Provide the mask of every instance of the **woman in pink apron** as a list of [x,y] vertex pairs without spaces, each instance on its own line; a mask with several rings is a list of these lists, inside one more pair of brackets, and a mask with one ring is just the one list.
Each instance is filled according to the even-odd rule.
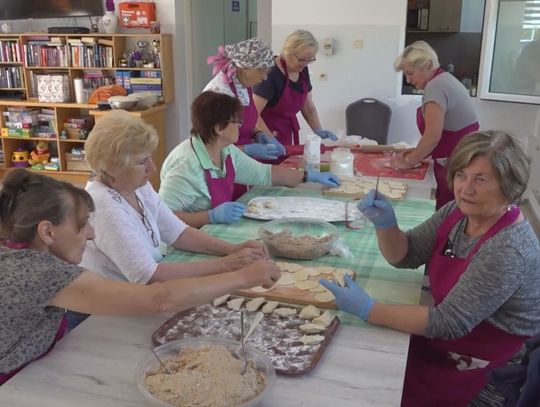
[[[402,406],[434,406],[463,407],[468,405],[485,386],[490,371],[507,363],[520,349],[526,339],[540,331],[540,246],[533,230],[514,203],[519,201],[527,186],[530,168],[529,161],[519,144],[510,136],[502,132],[472,133],[458,144],[447,168],[455,196],[455,202],[443,208],[422,224],[405,233],[399,229],[392,206],[383,196],[372,191],[359,204],[359,209],[374,223],[380,251],[389,263],[401,268],[417,268],[426,263],[434,302],[434,306],[387,304],[378,303],[349,278],[346,289],[327,282],[322,283],[332,290],[341,309],[355,314],[367,322],[392,328],[412,334],[403,389]],[[490,397],[484,389],[483,397]]]
[[416,148],[405,154],[395,156],[391,161],[392,168],[403,169],[411,168],[430,154],[433,159],[434,163],[434,174],[437,185],[436,194],[436,210],[455,198],[453,192],[449,188],[446,180],[447,168],[447,161],[458,142],[466,135],[478,130],[479,126],[470,97],[466,88],[451,74],[443,71],[439,66],[438,57],[434,50],[425,41],[418,41],[405,48],[404,52],[397,58],[394,66],[397,71],[403,71],[408,83],[424,91],[422,106],[417,109],[416,121],[419,131],[422,136]]
[[325,139],[337,140],[337,137],[331,131],[322,129],[317,110],[311,96],[311,85],[307,65],[315,61],[315,56],[318,50],[318,42],[309,31],[297,30],[286,38],[280,57],[276,57],[276,66],[271,69],[266,80],[254,87],[254,100],[260,116],[256,126],[263,130],[269,129],[274,136],[284,145],[299,144],[299,124],[297,116],[300,111],[314,133]]
[[161,172],[160,194],[165,202],[181,220],[194,227],[200,227],[209,223],[232,223],[238,221],[247,209],[244,203],[234,201],[234,185],[276,185],[293,187],[303,182],[317,182],[326,186],[333,187],[340,185],[339,179],[329,172],[320,172],[310,169],[303,172],[280,166],[261,163],[253,159],[234,146],[239,137],[241,106],[237,98],[221,93],[207,91],[200,94],[194,101],[191,108],[192,125],[191,137],[173,149],[164,162]]
[[[252,87],[266,79],[268,70],[274,66],[273,54],[271,48],[261,40],[253,38],[238,43],[218,47],[218,54],[208,57],[208,63],[214,65],[213,71],[214,77],[206,86],[203,91],[213,91],[237,97],[240,101],[242,106],[241,117],[244,123],[240,126],[238,140],[235,144],[249,156],[263,162],[274,162],[285,155],[285,148],[276,138],[268,136],[270,133],[268,129],[264,130],[256,128],[258,113],[253,98]],[[232,198],[235,200],[247,191],[247,186],[236,183]]]
[[[4,176],[0,195],[0,296],[2,303],[0,315],[0,385],[7,381],[27,365],[47,355],[64,334],[66,328],[65,309],[100,314],[144,314],[181,311],[208,302],[225,293],[262,284],[270,286],[280,277],[279,269],[271,262],[262,260],[240,268],[232,266],[226,271],[211,275],[199,270],[200,278],[171,278],[172,269],[168,268],[169,281],[146,285],[105,278],[79,266],[88,241],[95,238],[94,230],[89,221],[89,213],[94,210],[94,203],[89,193],[70,184],[23,169],[17,169]],[[206,242],[213,252],[219,247],[207,237]],[[193,247],[193,235],[189,244]],[[135,171],[133,164],[128,170]],[[203,232],[195,231],[196,237]],[[233,263],[239,264],[237,256]],[[220,260],[219,269],[224,269]],[[262,250],[260,258],[265,258]],[[200,291],[201,284],[206,286]],[[53,351],[48,357],[54,357]]]

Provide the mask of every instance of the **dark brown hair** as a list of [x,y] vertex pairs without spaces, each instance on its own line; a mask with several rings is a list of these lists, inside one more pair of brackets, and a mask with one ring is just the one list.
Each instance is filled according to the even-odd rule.
[[191,133],[194,136],[200,136],[202,140],[205,144],[211,143],[217,136],[214,130],[216,125],[220,130],[225,128],[228,124],[229,120],[235,120],[241,117],[242,108],[240,102],[237,98],[227,95],[211,91],[207,91],[202,93],[192,102],[191,111],[192,126]]
[[30,242],[34,239],[38,224],[45,219],[56,225],[62,223],[69,215],[74,214],[81,229],[84,225],[88,212],[94,210],[94,204],[90,195],[84,190],[78,188],[69,183],[61,181],[20,168],[10,171],[4,179],[0,194],[0,238],[19,242]]

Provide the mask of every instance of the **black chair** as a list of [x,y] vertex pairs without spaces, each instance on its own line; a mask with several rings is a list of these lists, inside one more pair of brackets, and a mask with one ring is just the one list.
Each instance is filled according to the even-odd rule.
[[374,98],[364,98],[348,105],[346,109],[346,125],[347,135],[357,135],[374,140],[381,145],[387,145],[388,131],[392,114],[391,109],[388,105]]

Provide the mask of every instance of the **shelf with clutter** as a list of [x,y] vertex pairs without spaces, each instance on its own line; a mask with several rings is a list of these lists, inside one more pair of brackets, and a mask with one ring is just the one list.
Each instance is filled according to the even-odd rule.
[[[154,125],[161,140],[153,160],[160,166],[165,158],[165,106],[174,100],[174,88],[172,58],[172,36],[168,34],[139,33],[133,34],[61,34],[25,33],[0,35],[0,105],[1,151],[0,174],[12,167],[20,165],[25,151],[30,155],[38,141],[49,142],[49,163],[28,164],[29,168],[48,173],[79,185],[84,185],[90,173],[84,159],[84,142],[95,121],[107,113],[108,101],[112,95],[137,99],[133,114]],[[29,114],[31,123],[20,123],[11,119],[18,113]],[[158,188],[159,179],[155,177],[150,181]]]

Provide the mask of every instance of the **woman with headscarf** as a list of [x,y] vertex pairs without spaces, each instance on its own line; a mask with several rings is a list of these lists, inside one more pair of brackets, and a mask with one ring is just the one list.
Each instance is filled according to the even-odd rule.
[[213,73],[214,77],[206,86],[203,91],[212,91],[229,95],[239,99],[242,107],[242,118],[243,122],[239,130],[239,138],[235,144],[249,156],[259,160],[275,160],[285,154],[285,149],[281,143],[271,136],[271,131],[263,124],[262,128],[257,128],[258,115],[253,98],[252,87],[266,79],[268,70],[274,66],[273,54],[271,49],[264,41],[254,38],[234,44],[220,46],[216,55],[208,57],[208,64],[214,64]]

